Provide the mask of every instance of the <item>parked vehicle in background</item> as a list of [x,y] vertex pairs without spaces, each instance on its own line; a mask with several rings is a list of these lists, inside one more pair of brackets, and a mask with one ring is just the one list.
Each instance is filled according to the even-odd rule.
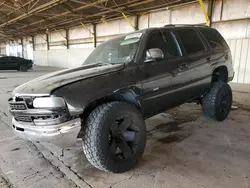
[[90,163],[101,170],[118,173],[129,170],[135,166],[143,154],[146,144],[146,134],[145,119],[186,102],[195,102],[202,105],[204,114],[207,118],[218,121],[223,121],[229,114],[232,102],[232,92],[230,87],[227,83],[233,79],[234,75],[231,53],[227,44],[217,30],[203,26],[177,26],[172,25],[159,28],[150,28],[123,35],[100,44],[90,55],[82,66],[74,69],[63,70],[43,76],[18,87],[12,92],[12,97],[9,101],[10,105],[10,111],[14,116],[12,122],[15,133],[22,138],[37,141],[45,141],[63,144],[75,143],[77,138],[82,138],[84,152]]
[[0,56],[0,70],[16,70],[20,71],[25,72],[30,69],[31,69],[33,65],[33,61],[31,60],[25,59],[20,57],[10,56]]

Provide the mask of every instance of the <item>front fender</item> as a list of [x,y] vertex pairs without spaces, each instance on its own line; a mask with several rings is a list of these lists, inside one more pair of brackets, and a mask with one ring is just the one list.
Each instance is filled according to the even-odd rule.
[[[70,112],[76,111],[79,113],[83,112],[88,105],[94,101],[108,97],[113,96],[117,97],[121,97],[126,100],[130,101],[134,103],[134,102],[139,106],[141,105],[140,98],[141,86],[141,82],[136,82],[133,76],[128,76],[122,71],[118,72],[90,78],[91,79],[82,80],[66,85],[57,89],[53,91],[52,95],[63,97],[66,101],[69,107]],[[126,91],[130,91],[129,93]]]

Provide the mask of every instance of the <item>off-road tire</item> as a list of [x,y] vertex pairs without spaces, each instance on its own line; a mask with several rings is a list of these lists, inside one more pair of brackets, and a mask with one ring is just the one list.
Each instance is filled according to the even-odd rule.
[[28,69],[27,65],[22,64],[21,66],[20,64],[19,71],[23,72],[27,72],[28,70]]
[[[227,83],[221,82],[217,82],[213,83],[208,93],[205,94],[202,99],[202,105],[204,114],[207,118],[212,120],[221,121],[225,120],[229,113],[231,109],[232,101],[232,92],[231,88]],[[222,109],[223,107],[223,111]]]
[[[102,105],[93,110],[89,116],[88,116],[84,131],[83,142],[83,150],[89,162],[95,167],[101,170],[109,172],[117,173],[121,173],[130,170],[136,166],[144,151],[146,143],[146,129],[144,120],[140,112],[133,106],[127,103],[123,102],[111,102]],[[138,144],[136,144],[136,148],[133,153],[131,157],[127,159],[119,159],[113,156],[110,150],[109,141],[109,133],[111,125],[115,118],[125,113],[127,113],[133,117],[133,122],[135,122],[139,130]]]

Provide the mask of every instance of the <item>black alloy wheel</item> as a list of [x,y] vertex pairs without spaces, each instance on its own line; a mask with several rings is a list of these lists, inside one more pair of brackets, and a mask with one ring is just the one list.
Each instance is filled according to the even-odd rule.
[[136,107],[130,104],[123,102],[111,102],[102,105],[93,110],[87,119],[86,125],[84,125],[83,138],[83,150],[87,158],[92,165],[100,169],[105,171],[117,173],[121,173],[129,170],[135,167],[142,155],[144,151],[146,143],[146,129],[144,120],[141,114]]

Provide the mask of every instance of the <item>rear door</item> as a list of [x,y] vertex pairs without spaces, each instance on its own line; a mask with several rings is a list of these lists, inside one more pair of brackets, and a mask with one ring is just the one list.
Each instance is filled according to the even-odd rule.
[[19,64],[23,62],[25,63],[25,61],[23,61],[23,59],[19,57],[10,57],[9,64],[9,69],[13,69],[11,70],[17,69]]
[[211,51],[209,50],[207,45],[205,41],[203,41],[197,29],[195,28],[179,28],[175,29],[175,31],[176,36],[177,34],[178,40],[179,42],[185,52],[185,56],[187,57],[187,62],[189,67],[193,72],[192,81],[191,79],[189,83],[187,83],[188,91],[190,98],[198,97],[200,94],[204,92],[206,88],[208,88],[209,85],[211,81],[211,68],[210,64],[211,56]]
[[5,57],[0,57],[0,70],[3,70],[3,58]]
[[5,57],[0,58],[0,69],[3,70],[8,70],[8,67],[9,57],[7,56]]
[[[228,69],[232,71],[233,69],[231,59],[231,53],[229,47],[224,39],[218,31],[214,29],[210,28],[200,28],[198,29],[204,38],[207,42],[212,53],[211,54],[209,63],[211,67],[211,72],[213,72],[214,68],[218,66],[219,64],[224,65],[228,62],[227,66],[229,66]],[[223,78],[225,79],[224,81],[226,82],[228,78],[227,79],[228,75],[227,76]],[[233,72],[231,72],[231,77],[233,74]]]

